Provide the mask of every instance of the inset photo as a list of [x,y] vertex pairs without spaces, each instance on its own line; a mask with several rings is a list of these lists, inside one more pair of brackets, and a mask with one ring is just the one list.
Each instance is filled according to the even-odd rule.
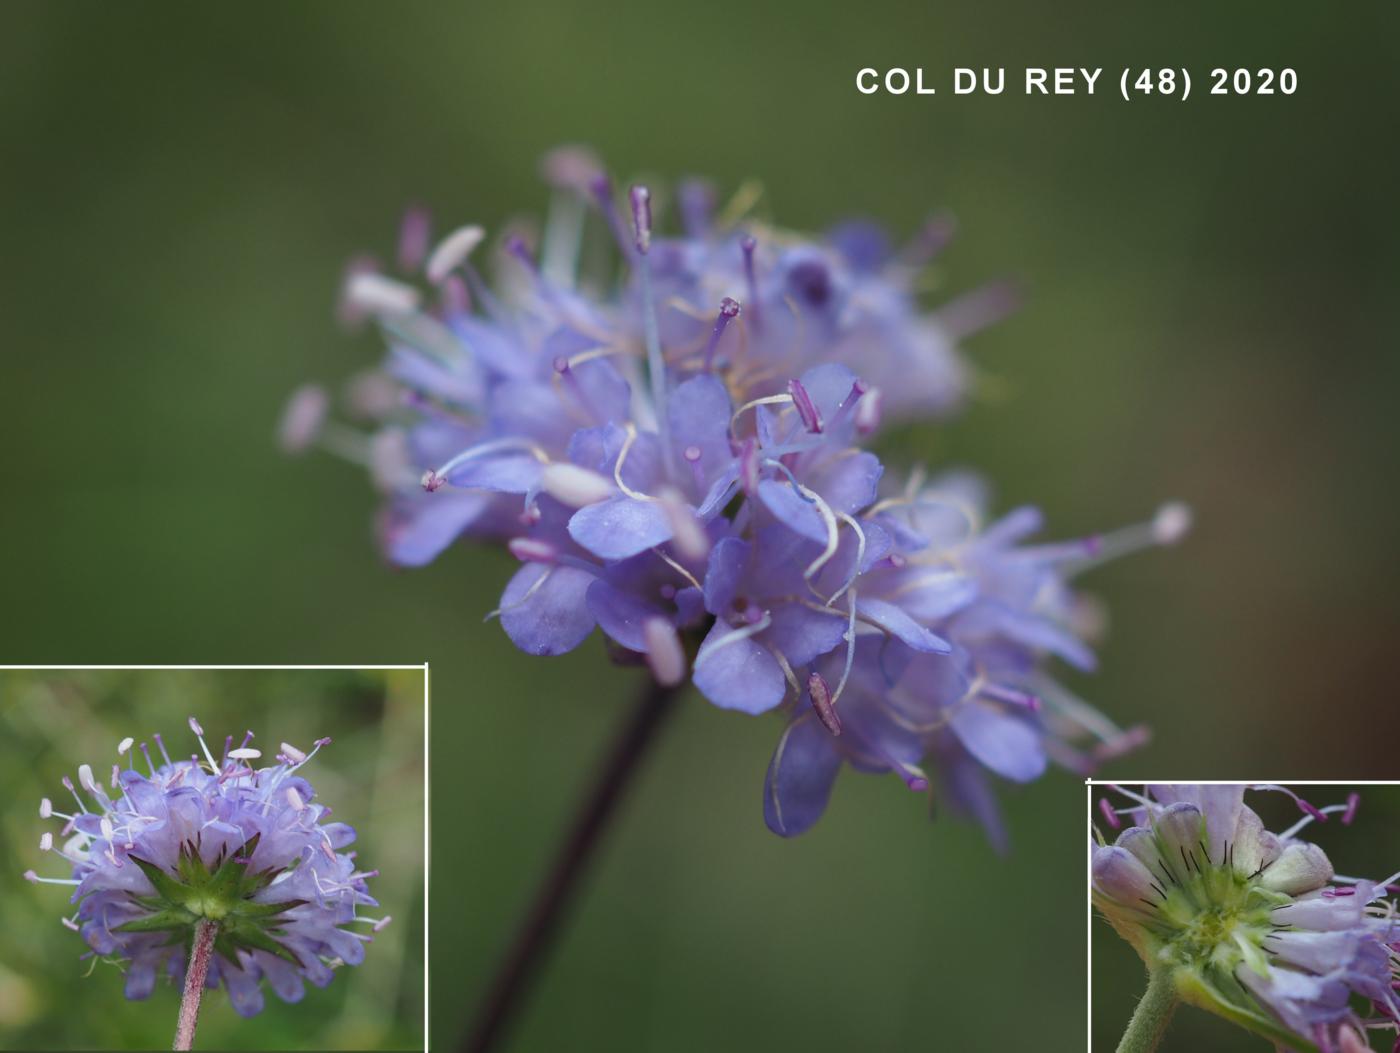
[[1400,783],[1295,783],[1109,784],[1090,782],[1090,1049],[1125,1053],[1278,1050],[1300,1053],[1355,1053],[1396,1048],[1400,1024],[1400,872]]
[[426,960],[426,781],[427,669],[421,668],[0,668],[1,895],[7,908],[0,934],[0,1049],[420,1050],[425,1048]]

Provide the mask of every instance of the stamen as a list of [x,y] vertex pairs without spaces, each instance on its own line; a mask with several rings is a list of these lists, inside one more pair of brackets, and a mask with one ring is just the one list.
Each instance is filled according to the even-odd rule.
[[1359,793],[1353,792],[1348,795],[1346,803],[1345,811],[1341,821],[1343,825],[1349,826],[1355,818],[1360,801],[1360,797]]
[[79,783],[83,788],[96,797],[100,797],[102,793],[101,789],[95,782],[91,766],[87,764],[81,764],[78,769],[79,779]]
[[398,249],[398,264],[402,271],[409,272],[415,271],[421,264],[427,253],[431,234],[430,218],[426,208],[415,206],[405,211],[400,227]]
[[878,429],[881,420],[882,394],[879,389],[874,387],[867,389],[865,397],[856,405],[855,416],[855,425],[857,433],[862,436],[869,435]]
[[821,433],[823,429],[823,422],[819,411],[803,384],[797,378],[789,381],[788,389],[803,424],[807,431],[813,433]]
[[63,917],[60,919],[64,926],[75,932],[80,931],[80,927],[72,920],[67,917]]
[[441,286],[456,269],[463,264],[484,239],[485,233],[481,226],[469,225],[458,228],[444,238],[436,247],[427,261],[426,274],[428,281],[434,285]]
[[348,274],[342,297],[349,309],[373,315],[391,315],[411,313],[419,307],[420,295],[416,288],[374,272],[362,271]]
[[678,634],[673,624],[666,618],[654,616],[647,619],[643,626],[643,638],[646,648],[646,660],[658,684],[668,687],[678,684],[686,677],[686,656]]
[[993,683],[984,683],[981,688],[980,695],[995,699],[1014,705],[1023,707],[1033,712],[1038,712],[1042,707],[1041,698],[1031,694]]
[[117,750],[119,756],[123,756],[130,750],[134,743],[133,737],[127,737],[122,739],[118,745]]
[[605,500],[615,495],[616,491],[611,480],[596,472],[568,462],[555,462],[545,466],[541,472],[540,489],[569,507],[579,508]]
[[1063,568],[1066,575],[1077,574],[1107,561],[1148,547],[1176,544],[1190,528],[1191,514],[1187,506],[1177,501],[1161,506],[1152,521],[1124,527],[1097,538],[1093,551],[1076,560],[1066,563]]
[[558,551],[553,544],[539,539],[527,537],[518,537],[510,540],[507,544],[508,551],[522,562],[532,562],[549,564],[557,561]]
[[[166,765],[170,765],[172,762],[164,745],[162,736],[157,732],[153,736],[162,755],[165,761]],[[142,742],[141,747],[144,753],[146,749],[146,744]],[[149,761],[149,755],[147,752],[147,757]]]
[[834,736],[840,736],[842,728],[841,723],[832,702],[832,694],[824,678],[818,672],[813,672],[808,679],[808,691],[812,706],[824,727]]
[[1020,291],[1010,282],[994,282],[962,295],[937,309],[936,316],[941,327],[950,338],[955,341],[996,323],[1013,313],[1020,305],[1022,298]]
[[75,886],[81,883],[79,879],[63,879],[40,877],[32,870],[28,870],[23,874],[24,879],[33,883],[43,883],[61,885],[68,885]]
[[651,273],[648,254],[651,236],[650,190],[643,186],[634,186],[630,194],[636,238],[636,246],[639,257],[637,265],[641,285],[644,334],[653,407],[656,418],[658,436],[662,449],[663,463],[671,464],[671,451],[667,409],[667,381],[651,282]]
[[852,671],[855,651],[856,637],[855,627],[856,623],[856,590],[853,586],[847,594],[848,606],[848,621],[846,633],[842,636],[847,646],[845,661],[841,677],[831,698],[833,708],[844,691]]
[[211,770],[217,772],[220,766],[215,760],[204,739],[203,734],[203,729],[195,718],[192,715],[189,719],[189,725],[192,731],[195,733],[200,745],[203,750]]
[[702,662],[709,660],[715,651],[753,636],[767,628],[772,622],[771,613],[765,611],[758,620],[735,629],[720,638],[697,656],[695,665],[697,669]]
[[693,562],[698,562],[708,556],[710,549],[709,536],[689,505],[677,491],[669,487],[660,494],[659,502],[672,529],[671,543],[681,556]]
[[53,849],[53,833],[46,831],[41,836],[39,844],[41,851],[48,851]]
[[53,814],[52,804],[49,798],[45,797],[41,799],[39,810],[39,817],[45,819],[50,818]]
[[522,236],[516,232],[505,237],[504,250],[523,264],[535,279],[540,277],[538,267],[529,247]]
[[433,493],[447,481],[446,477],[456,467],[480,457],[505,451],[519,451],[528,453],[542,463],[548,463],[548,455],[536,444],[528,440],[515,438],[503,438],[475,444],[460,452],[437,468],[426,473],[423,480],[423,487]]
[[1122,823],[1117,813],[1107,798],[1099,798],[1099,808],[1107,823],[1115,830],[1121,829]]
[[827,426],[829,430],[833,430],[841,426],[857,407],[860,401],[866,392],[866,387],[860,379],[856,379],[853,383],[850,391],[847,396],[838,407],[837,411]]
[[831,606],[853,586],[859,575],[864,562],[867,543],[866,535],[859,522],[846,512],[838,512],[839,518],[850,526],[857,536],[857,550],[848,578],[842,585],[827,601],[827,606]]
[[300,812],[306,808],[306,803],[297,790],[293,787],[288,787],[285,792],[285,796],[288,802],[295,811]]
[[719,311],[705,350],[703,370],[708,373],[712,371],[712,364],[714,355],[720,341],[730,321],[739,315],[741,310],[741,305],[732,298],[724,297],[721,301]]
[[280,751],[286,758],[296,764],[304,763],[308,756],[297,748],[283,741],[280,745]]
[[87,810],[86,806],[78,796],[71,778],[64,774],[61,781],[67,790],[71,793],[78,807],[78,814],[87,814]]
[[238,760],[253,759],[261,758],[261,750],[250,748],[238,748],[230,751],[228,755],[230,759]]

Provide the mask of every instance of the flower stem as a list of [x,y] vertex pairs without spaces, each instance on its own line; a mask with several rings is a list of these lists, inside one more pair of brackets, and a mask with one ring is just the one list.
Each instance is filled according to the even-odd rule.
[[602,834],[662,722],[680,692],[677,686],[666,687],[649,680],[616,738],[594,784],[578,810],[547,875],[499,967],[462,1050],[472,1053],[483,1053],[496,1048],[536,976],[574,894],[595,853]]
[[1149,971],[1149,981],[1146,991],[1137,1006],[1126,1030],[1117,1048],[1117,1053],[1153,1053],[1157,1048],[1166,1030],[1177,1003],[1175,987],[1170,969],[1158,968]]
[[192,941],[190,957],[187,967],[173,1050],[180,1051],[191,1050],[203,992],[217,932],[217,923],[208,919],[202,919],[196,924]]

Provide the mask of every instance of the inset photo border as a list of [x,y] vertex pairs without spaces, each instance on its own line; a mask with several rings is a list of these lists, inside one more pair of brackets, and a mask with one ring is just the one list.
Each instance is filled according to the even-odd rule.
[[1400,1023],[1400,782],[1263,781],[1241,782],[1107,782],[1087,781],[1090,846],[1087,876],[1088,1019],[1090,1052],[1292,1050],[1298,1053],[1361,1053],[1394,1048]]
[[414,666],[0,666],[0,895],[8,908],[0,935],[0,1049],[426,1050],[428,999],[428,785],[429,677],[427,664]]

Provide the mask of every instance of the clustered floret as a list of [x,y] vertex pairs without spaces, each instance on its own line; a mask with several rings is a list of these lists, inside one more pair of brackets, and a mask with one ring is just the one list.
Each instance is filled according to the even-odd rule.
[[[1154,785],[1135,789],[1112,787],[1128,803],[1119,808],[1108,797],[1099,801],[1103,818],[1119,832],[1111,845],[1099,834],[1092,848],[1093,902],[1152,970],[1167,970],[1179,997],[1259,1033],[1286,1049],[1349,1053],[1372,1048],[1362,1037],[1368,1029],[1400,1032],[1400,968],[1400,923],[1394,898],[1399,873],[1378,882],[1338,875],[1323,850],[1297,836],[1312,823],[1336,815],[1349,826],[1357,813],[1359,794],[1351,793],[1346,802],[1318,808],[1285,787],[1270,785]],[[1280,835],[1268,831],[1258,814],[1244,803],[1245,790],[1281,792],[1291,797],[1305,814]]]
[[[564,654],[601,628],[619,659],[642,661],[667,685],[689,678],[712,704],[753,714],[781,708],[789,718],[768,771],[763,814],[777,834],[799,834],[820,816],[842,761],[864,772],[895,772],[917,791],[930,787],[921,763],[935,757],[947,798],[1000,833],[984,771],[1020,782],[1038,777],[1050,758],[1079,771],[1142,740],[1140,729],[1121,730],[1044,674],[1046,654],[1089,669],[1094,611],[1069,589],[1072,575],[1122,550],[1179,539],[1190,516],[1174,504],[1140,527],[1060,544],[1029,544],[1041,517],[1026,507],[988,524],[983,484],[966,475],[892,477],[868,446],[886,421],[940,417],[959,405],[969,381],[956,341],[1006,310],[1009,292],[994,285],[928,313],[918,305],[917,278],[951,232],[941,219],[900,252],[872,224],[849,223],[813,240],[717,211],[704,184],[683,184],[676,197],[685,234],[666,238],[653,226],[650,190],[634,186],[620,210],[610,180],[588,153],[566,148],[546,161],[556,198],[537,254],[517,232],[502,239],[494,288],[472,260],[485,237],[478,226],[453,230],[430,252],[423,213],[405,220],[399,263],[425,274],[429,295],[359,260],[346,277],[345,316],[376,319],[389,345],[382,369],[351,384],[349,410],[374,424],[368,434],[326,421],[327,395],[311,386],[295,395],[282,425],[285,445],[298,450],[316,441],[367,465],[386,498],[380,533],[384,554],[397,565],[426,565],[460,537],[500,542],[519,562],[494,613],[515,645],[534,655]],[[584,280],[579,267],[589,206],[627,266],[621,280]]]
[[[378,906],[366,884],[378,872],[357,870],[354,851],[342,851],[355,840],[355,829],[342,822],[322,822],[331,813],[299,771],[329,739],[319,739],[309,754],[282,742],[275,766],[254,767],[262,752],[250,746],[252,731],[237,748],[226,738],[222,759],[214,759],[196,719],[189,720],[204,754],[172,762],[159,733],[154,737],[164,763],[154,764],[146,743],[139,744],[148,770],[138,771],[131,737],[117,747],[129,766],[113,765],[109,781],[98,780],[89,764],[80,765],[78,785],[65,775],[63,782],[77,806],[72,813],[58,811],[47,797],[40,803],[40,818],[62,820],[60,833],[44,832],[39,847],[57,854],[72,868],[70,878],[41,877],[31,870],[24,875],[31,881],[74,886],[71,900],[78,909],[62,923],[82,935],[93,955],[123,966],[127,999],[149,998],[161,973],[181,987],[196,925],[206,919],[218,927],[206,986],[224,986],[237,1013],[250,1017],[263,1009],[262,978],[287,1003],[302,999],[305,980],[325,987],[338,966],[361,964],[371,935],[390,920],[359,916],[361,906]],[[343,927],[358,922],[366,927],[361,933]]]

